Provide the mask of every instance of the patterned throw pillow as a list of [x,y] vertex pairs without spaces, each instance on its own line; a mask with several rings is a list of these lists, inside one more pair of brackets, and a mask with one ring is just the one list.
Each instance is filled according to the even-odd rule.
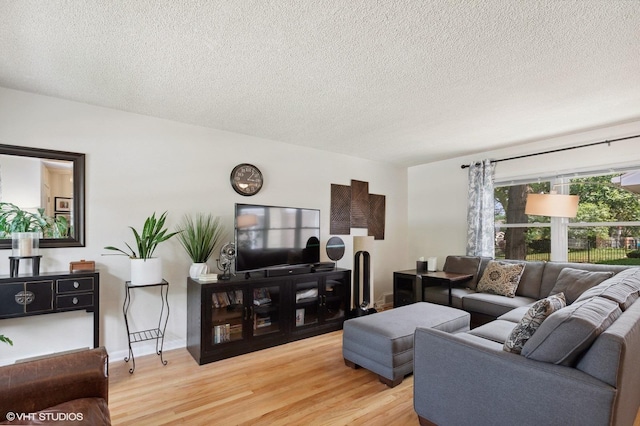
[[524,271],[525,263],[509,263],[497,261],[490,261],[487,265],[483,274],[476,288],[477,292],[486,292],[510,297],[514,297],[522,275]]
[[527,312],[513,330],[505,342],[503,348],[505,351],[517,354],[520,354],[524,345],[531,337],[546,318],[554,312],[563,308],[566,306],[566,301],[563,293],[559,293],[544,299],[540,300],[530,307]]

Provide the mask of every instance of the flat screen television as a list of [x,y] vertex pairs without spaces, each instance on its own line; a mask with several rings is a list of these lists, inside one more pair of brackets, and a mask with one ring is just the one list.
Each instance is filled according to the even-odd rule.
[[235,226],[236,272],[247,272],[279,267],[286,267],[318,263],[320,259],[320,211],[316,209],[271,206],[250,204],[235,204]]

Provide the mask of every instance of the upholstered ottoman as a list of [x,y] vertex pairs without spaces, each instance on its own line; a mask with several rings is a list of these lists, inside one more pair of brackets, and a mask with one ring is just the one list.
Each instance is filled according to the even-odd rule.
[[424,302],[419,302],[386,311],[352,319],[345,321],[343,329],[343,357],[346,365],[352,368],[363,367],[377,374],[381,382],[391,387],[399,385],[405,376],[413,371],[413,352],[414,332],[417,327],[433,328],[450,333],[469,330],[470,322],[470,313],[455,308]]

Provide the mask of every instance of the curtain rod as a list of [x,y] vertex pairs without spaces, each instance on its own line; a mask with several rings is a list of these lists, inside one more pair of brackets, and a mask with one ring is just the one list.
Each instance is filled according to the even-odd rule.
[[[491,163],[498,163],[498,162],[524,158],[553,153],[570,150],[587,147],[603,144],[612,144],[610,143],[626,140],[640,137],[640,134],[631,136],[615,139],[591,143],[570,147],[563,148],[541,152],[516,156],[502,159],[492,160],[491,159]],[[462,170],[471,166],[466,164],[461,166]]]

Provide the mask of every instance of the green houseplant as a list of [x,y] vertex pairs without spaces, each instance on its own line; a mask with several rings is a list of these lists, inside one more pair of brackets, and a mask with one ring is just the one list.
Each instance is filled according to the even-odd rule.
[[69,224],[67,220],[64,216],[59,216],[55,218],[45,216],[43,208],[38,208],[36,213],[31,212],[24,210],[12,203],[4,202],[0,202],[0,237],[10,237],[13,233],[24,232],[37,232],[42,233],[45,238],[63,238],[68,236],[69,232]]
[[188,215],[183,216],[182,220],[178,227],[178,240],[185,250],[193,263],[188,274],[193,278],[197,278],[202,274],[208,272],[208,267],[206,263],[212,255],[215,247],[223,237],[225,232],[224,226],[221,223],[220,217],[216,217],[209,213],[207,214],[199,213],[192,217]]
[[165,225],[167,213],[166,211],[157,218],[155,212],[145,220],[142,230],[140,232],[131,226],[129,227],[132,231],[136,242],[135,248],[125,243],[128,251],[112,246],[106,246],[105,249],[120,252],[117,254],[126,256],[131,259],[131,285],[138,285],[153,284],[161,282],[162,278],[162,272],[161,259],[153,256],[154,253],[159,244],[169,239],[181,231],[169,232]]

